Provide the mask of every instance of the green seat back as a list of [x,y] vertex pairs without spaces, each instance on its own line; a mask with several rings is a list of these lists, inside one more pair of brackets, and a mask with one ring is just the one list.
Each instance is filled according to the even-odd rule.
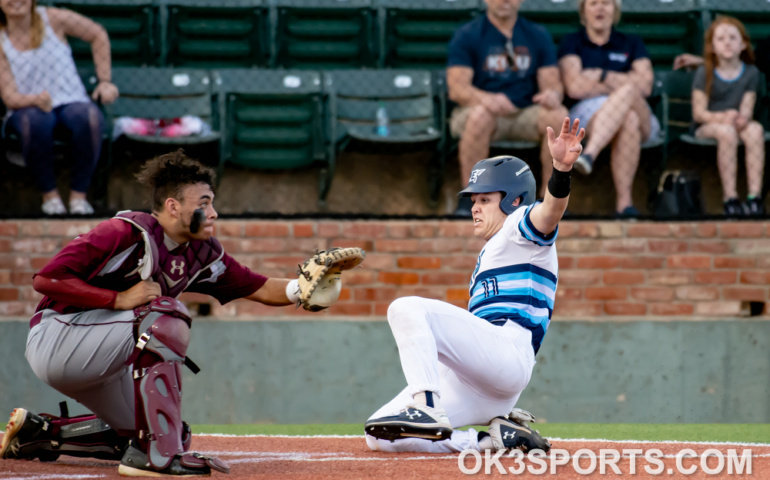
[[378,55],[374,46],[374,11],[370,0],[275,0],[277,9],[276,44],[276,65],[283,68],[302,69],[355,68],[377,65]]
[[201,117],[204,121],[213,122],[212,95],[209,74],[206,70],[162,68],[115,67],[113,71],[113,80],[121,94],[111,108],[114,117],[127,116],[141,118],[168,119],[191,115]]
[[448,44],[457,29],[480,14],[477,0],[376,0],[375,5],[378,9],[380,20],[382,64],[386,67],[399,68],[439,69],[446,67]]
[[704,8],[708,11],[710,19],[713,19],[716,15],[721,14],[732,16],[740,20],[745,25],[750,36],[755,44],[759,40],[770,37],[770,2],[759,0],[745,0],[739,1],[731,0],[727,1],[723,0],[701,0]]
[[694,72],[674,71],[665,75],[664,82],[664,92],[668,99],[668,137],[671,141],[675,141],[681,135],[689,132],[692,119],[692,105],[691,101]]
[[319,73],[308,71],[287,71],[248,69],[228,69],[213,72],[215,89],[223,99],[221,106],[225,129],[224,148],[227,161],[244,167],[258,169],[289,169],[303,167],[326,160],[326,136],[324,132],[322,87]]
[[523,3],[520,11],[522,17],[542,25],[546,28],[553,38],[554,43],[557,47],[564,36],[574,32],[580,28],[580,24],[579,15],[577,11],[577,1],[541,0],[528,0]]
[[[622,32],[640,36],[648,49],[653,66],[657,70],[670,70],[675,56],[681,53],[700,51],[702,32],[699,12],[693,0],[632,0],[623,2],[621,21],[617,27]],[[543,25],[551,34],[557,47],[565,35],[579,30],[581,26],[576,0],[528,0],[522,4],[521,13],[523,17]]]
[[422,135],[439,133],[440,125],[438,117],[430,72],[418,70],[348,70],[329,72],[326,84],[334,92],[338,140],[349,133],[359,137],[370,137],[376,129],[376,116],[378,108],[384,106],[388,114],[391,140],[401,140],[405,142]]
[[655,70],[670,70],[673,65],[674,58],[681,53],[691,53],[700,52],[702,47],[703,27],[701,21],[701,15],[694,0],[634,0],[630,2],[624,2],[621,20],[617,28],[623,32],[640,36],[644,42]]
[[266,66],[269,58],[269,17],[266,0],[162,0],[161,13],[165,27],[164,32],[164,60],[166,65],[191,67],[212,68]]
[[[158,21],[157,8],[153,0],[65,0],[54,2],[54,6],[73,10],[99,23],[107,30],[110,40],[113,66],[149,66],[158,64],[159,52],[157,46]],[[70,42],[77,65],[88,65],[93,63],[90,44],[79,39],[71,38]]]
[[575,32],[580,26],[580,17],[577,11],[577,1],[551,0],[528,0],[521,5],[521,16],[545,27],[553,38],[554,44],[558,47],[561,40],[565,35]]

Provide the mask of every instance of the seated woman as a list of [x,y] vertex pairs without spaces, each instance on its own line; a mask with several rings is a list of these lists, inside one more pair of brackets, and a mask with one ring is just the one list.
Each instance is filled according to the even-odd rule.
[[[765,143],[763,125],[753,119],[760,78],[760,72],[754,64],[754,56],[750,39],[743,24],[733,17],[718,16],[707,30],[704,43],[704,65],[698,68],[693,79],[692,108],[695,136],[699,138],[713,138],[717,140],[717,161],[723,189],[724,214],[728,217],[737,217],[745,215],[760,215],[765,212],[761,198],[765,160]],[[738,199],[737,186],[737,162],[739,141],[744,142],[746,168],[748,180],[748,199],[743,205]]]
[[57,189],[54,168],[53,136],[54,128],[60,126],[71,132],[74,162],[69,203],[70,214],[88,215],[93,213],[93,209],[86,199],[86,194],[101,152],[103,117],[98,107],[91,102],[77,72],[66,36],[73,36],[91,43],[96,71],[99,82],[91,97],[104,103],[112,103],[118,96],[117,88],[111,82],[111,63],[109,38],[102,27],[89,19],[71,11],[54,8],[37,7],[35,0],[0,0],[0,96],[9,110],[5,126],[14,129],[20,136],[25,165],[34,170],[43,198],[42,210],[47,215],[60,215],[68,213]]
[[611,164],[616,193],[616,215],[620,217],[637,217],[639,213],[632,202],[632,187],[640,156],[641,144],[659,133],[660,126],[645,100],[651,93],[654,78],[651,61],[642,40],[636,36],[618,32],[614,27],[619,21],[621,13],[621,0],[579,0],[578,5],[583,30],[563,37],[558,53],[560,69],[567,95],[576,102],[570,112],[570,118],[579,118],[588,135],[586,147],[575,165],[577,171],[587,175],[592,172],[594,160],[607,145],[612,144]]

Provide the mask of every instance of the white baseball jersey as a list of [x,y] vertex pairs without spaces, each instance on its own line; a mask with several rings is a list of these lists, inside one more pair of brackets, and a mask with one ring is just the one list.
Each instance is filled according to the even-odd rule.
[[530,219],[529,215],[534,205],[518,209],[506,219],[502,228],[486,244],[479,255],[475,269],[471,277],[469,290],[470,298],[468,309],[471,313],[494,324],[500,325],[511,320],[532,331],[532,347],[537,354],[551,320],[557,284],[558,262],[555,244],[558,228],[547,236],[536,230]]

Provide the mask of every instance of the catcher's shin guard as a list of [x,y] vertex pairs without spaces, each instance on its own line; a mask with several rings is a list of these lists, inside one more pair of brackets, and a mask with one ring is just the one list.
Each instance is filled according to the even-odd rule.
[[183,438],[185,427],[181,419],[181,369],[184,363],[189,340],[191,319],[184,305],[176,299],[165,297],[160,297],[138,311],[139,337],[136,348],[140,351],[135,360],[133,370],[136,411],[136,428],[139,432],[138,447],[146,453],[147,459],[154,470],[160,471],[168,467],[176,455],[184,451]]
[[69,418],[66,409],[66,403],[62,402],[62,415],[59,417],[48,414],[37,415],[22,408],[15,409],[11,414],[0,448],[0,458],[32,460],[37,458],[41,461],[54,461],[61,455],[96,458],[110,460],[120,460],[124,453],[130,437],[122,435],[94,415],[85,415]]

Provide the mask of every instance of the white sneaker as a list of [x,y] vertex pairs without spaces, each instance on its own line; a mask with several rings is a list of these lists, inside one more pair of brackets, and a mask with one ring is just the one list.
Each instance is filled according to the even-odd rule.
[[591,155],[583,154],[578,157],[576,162],[574,163],[573,168],[580,173],[584,175],[590,175],[592,172],[594,159]]
[[53,216],[60,215],[66,215],[67,213],[65,206],[60,197],[56,197],[45,201],[42,205],[42,210],[45,215]]
[[74,199],[69,201],[69,210],[72,215],[90,215],[94,214],[94,210],[87,200],[83,199]]

